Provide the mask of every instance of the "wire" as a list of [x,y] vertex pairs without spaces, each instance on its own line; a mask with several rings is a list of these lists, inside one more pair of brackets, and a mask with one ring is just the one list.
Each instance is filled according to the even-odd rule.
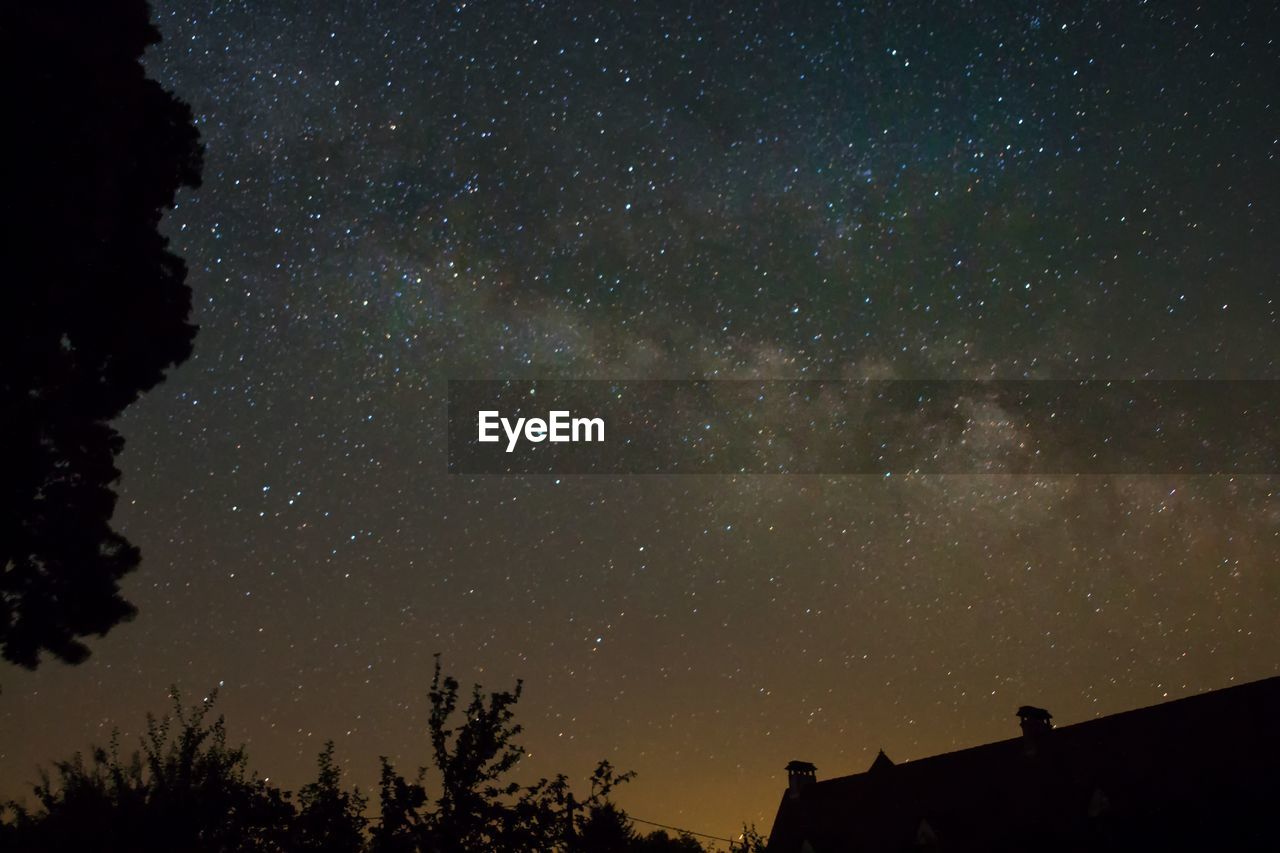
[[737,844],[738,840],[708,834],[634,817],[628,814],[627,817],[630,821],[634,822],[671,830],[684,834],[726,842],[730,844]]

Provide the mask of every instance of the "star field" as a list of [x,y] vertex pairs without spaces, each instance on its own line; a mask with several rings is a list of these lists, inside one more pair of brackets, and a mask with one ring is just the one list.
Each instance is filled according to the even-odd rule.
[[418,760],[433,652],[462,679],[497,689],[524,677],[525,775],[584,774],[601,756],[640,773],[619,799],[635,816],[725,836],[746,819],[768,828],[789,759],[813,760],[821,777],[865,770],[881,746],[896,761],[1014,735],[1013,709],[1034,702],[1065,723],[1280,672],[1280,498],[1275,477],[464,477],[445,474],[444,392],[447,378],[1279,378],[1280,121],[1275,96],[1280,57],[1267,4],[850,4],[228,3],[161,2],[153,10],[165,40],[147,54],[150,73],[192,105],[207,149],[203,188],[184,194],[162,225],[190,266],[200,332],[193,358],[126,414],[120,528],[144,553],[125,590],[141,615],[98,641],[86,665],[6,673],[0,703],[0,796],[18,796],[37,765],[121,728],[127,744],[173,682],[193,698],[220,684],[220,706],[257,767],[289,786],[303,783],[327,737],[355,783],[373,788],[380,753],[408,767]]

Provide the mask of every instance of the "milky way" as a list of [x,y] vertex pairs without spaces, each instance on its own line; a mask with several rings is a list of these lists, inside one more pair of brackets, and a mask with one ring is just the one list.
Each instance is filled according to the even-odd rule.
[[190,265],[200,331],[194,357],[126,415],[120,526],[145,556],[125,587],[141,616],[94,643],[88,664],[3,674],[0,795],[17,795],[38,764],[122,731],[127,744],[173,683],[194,697],[217,685],[233,735],[247,741],[253,765],[289,787],[304,782],[328,737],[356,783],[372,788],[379,753],[410,767],[428,756],[421,732],[432,653],[463,679],[498,689],[524,677],[525,775],[586,772],[600,756],[640,773],[619,799],[635,816],[725,836],[744,819],[768,827],[790,758],[815,761],[821,777],[865,770],[881,746],[896,761],[1013,735],[1018,704],[1046,706],[1064,723],[1280,672],[1280,479],[1263,477],[461,477],[445,473],[443,402],[447,378],[1280,378],[1278,48],[1266,4],[1098,3],[1062,4],[515,4],[168,3],[154,9],[165,40],[147,55],[149,72],[192,105],[207,148],[204,187],[184,195],[162,226]]

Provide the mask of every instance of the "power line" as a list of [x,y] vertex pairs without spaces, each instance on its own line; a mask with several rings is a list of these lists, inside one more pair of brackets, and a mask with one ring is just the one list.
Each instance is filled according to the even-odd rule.
[[630,821],[671,830],[684,834],[726,842],[730,844],[736,844],[737,840],[694,831],[661,823],[646,820],[634,817],[628,814],[627,817]]

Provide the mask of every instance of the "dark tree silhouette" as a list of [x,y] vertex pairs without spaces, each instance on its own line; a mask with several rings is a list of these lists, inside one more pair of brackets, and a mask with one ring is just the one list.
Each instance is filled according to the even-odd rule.
[[624,811],[611,803],[605,803],[591,810],[583,822],[577,839],[576,850],[580,853],[613,853],[613,851],[626,850],[635,846],[638,836]]
[[[171,713],[159,719],[149,716],[140,751],[122,760],[116,743],[54,764],[33,789],[36,808],[9,802],[7,820],[0,821],[0,849],[17,853],[57,850],[91,850],[109,853],[260,851],[268,853],[456,853],[558,851],[562,853],[695,853],[704,849],[694,838],[658,830],[642,836],[609,797],[616,786],[633,778],[602,760],[589,778],[589,792],[578,800],[563,774],[525,786],[506,779],[525,753],[513,740],[521,731],[512,714],[521,689],[484,694],[476,686],[465,708],[460,707],[458,681],[442,674],[438,658],[429,693],[431,708],[428,723],[431,763],[407,781],[383,758],[377,817],[366,816],[367,799],[357,790],[344,789],[330,741],[319,755],[317,779],[291,795],[250,771],[244,747],[230,748],[222,717],[210,720],[216,692],[193,708],[184,708],[175,691]],[[749,829],[750,842],[733,849],[749,853],[764,850],[762,839]]]
[[0,846],[16,851],[91,850],[107,853],[157,853],[180,850],[202,853],[208,851],[309,849],[288,847],[295,810],[286,795],[249,771],[245,749],[229,747],[222,717],[209,721],[214,695],[192,709],[185,709],[175,691],[171,714],[159,719],[149,716],[140,751],[126,761],[120,757],[114,737],[110,748],[95,748],[87,762],[81,754],[55,764],[33,791],[40,809],[33,812],[11,803],[15,815]]
[[144,48],[160,39],[144,0],[51,0],[5,5],[3,32],[12,69],[6,88],[14,122],[9,137],[16,149],[7,186],[11,273],[0,287],[0,566],[0,653],[11,662],[34,669],[45,651],[71,664],[85,659],[89,650],[79,638],[104,634],[135,611],[120,595],[118,581],[139,563],[139,551],[109,525],[115,506],[116,457],[124,443],[110,422],[189,354],[196,328],[188,322],[191,300],[184,262],[169,251],[157,228],[163,209],[173,206],[178,188],[198,185],[203,153],[189,107],[146,76],[140,61]]
[[765,853],[768,845],[768,838],[757,830],[754,824],[748,825],[744,824],[740,839],[731,846],[732,853]]
[[[580,800],[573,795],[566,775],[522,785],[506,778],[525,754],[515,740],[522,728],[512,720],[523,687],[518,683],[513,691],[498,691],[485,696],[476,685],[458,726],[452,724],[461,703],[457,679],[443,675],[438,656],[428,698],[431,703],[427,734],[432,753],[432,768],[421,767],[411,781],[404,778],[383,758],[380,819],[372,835],[373,853],[400,853],[404,851],[438,851],[444,853],[493,850],[514,851],[576,850],[576,839],[593,810],[605,805],[612,790],[632,777],[631,773],[617,773],[610,763],[602,760],[591,776],[589,794]],[[426,782],[429,772],[439,784],[439,796],[429,797]]]
[[630,846],[621,849],[633,853],[705,853],[705,848],[695,839],[688,835],[680,835],[672,836],[667,831],[659,829],[634,841]]
[[366,819],[364,815],[367,800],[359,791],[349,792],[342,788],[340,772],[334,762],[334,743],[329,740],[319,757],[317,780],[301,788],[298,793],[299,811],[292,835],[299,850],[332,853],[359,853],[364,850]]

